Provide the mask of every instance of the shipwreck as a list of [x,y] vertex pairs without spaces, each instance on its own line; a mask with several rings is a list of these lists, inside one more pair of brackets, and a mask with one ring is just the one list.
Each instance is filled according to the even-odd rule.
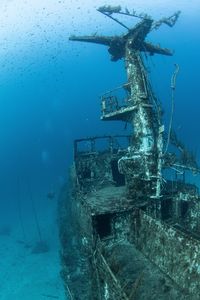
[[[124,59],[128,81],[117,88],[102,95],[101,100],[101,120],[106,121],[118,121],[133,125],[131,133],[126,135],[100,136],[78,139],[74,141],[74,162],[70,170],[70,183],[68,188],[64,187],[61,192],[58,211],[60,232],[62,277],[66,291],[66,299],[94,300],[171,299],[200,299],[200,198],[197,185],[185,182],[185,172],[197,174],[200,170],[194,156],[179,139],[173,129],[174,94],[179,66],[176,65],[171,79],[172,105],[169,127],[165,129],[162,118],[162,105],[153,92],[144,62],[144,55],[159,55],[170,56],[174,53],[168,49],[148,42],[146,38],[149,33],[163,25],[173,27],[178,19],[180,12],[176,12],[172,16],[156,21],[144,14],[138,14],[134,11],[124,10],[119,6],[102,6],[98,11],[125,28],[127,33],[119,36],[70,36],[71,41],[95,43],[106,46],[113,62]],[[118,19],[120,15],[139,19],[139,22],[131,29]],[[118,91],[124,97],[118,97]]]

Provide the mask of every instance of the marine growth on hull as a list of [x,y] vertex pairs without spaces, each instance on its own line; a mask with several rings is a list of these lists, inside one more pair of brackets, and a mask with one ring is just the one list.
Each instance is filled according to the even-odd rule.
[[[124,60],[127,77],[127,82],[101,96],[101,120],[129,123],[133,129],[130,134],[113,136],[107,135],[74,140],[74,160],[70,172],[70,188],[62,190],[59,209],[62,275],[68,299],[93,300],[172,299],[200,299],[200,215],[200,198],[198,188],[194,185],[185,182],[185,171],[198,174],[200,170],[194,156],[190,153],[179,139],[173,129],[174,95],[179,66],[175,65],[171,80],[171,95],[172,107],[169,128],[164,128],[162,117],[162,108],[152,89],[144,62],[143,55],[155,55],[172,56],[172,50],[151,43],[145,39],[150,32],[164,26],[173,27],[179,18],[180,12],[176,12],[171,16],[156,21],[146,14],[138,14],[133,10],[123,9],[119,6],[101,6],[98,11],[126,29],[126,33],[119,36],[71,36],[70,41],[96,43],[107,47],[112,61]],[[133,18],[139,21],[135,26],[130,28],[119,19],[121,15]],[[167,169],[171,180],[165,175]]]

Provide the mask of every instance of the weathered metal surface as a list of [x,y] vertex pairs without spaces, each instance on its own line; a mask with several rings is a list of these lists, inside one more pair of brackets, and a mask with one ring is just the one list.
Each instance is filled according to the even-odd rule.
[[200,240],[196,239],[189,234],[184,232],[179,229],[173,227],[152,218],[140,210],[139,219],[137,225],[135,241],[137,246],[142,252],[147,257],[153,262],[166,274],[171,278],[182,288],[190,293],[194,299],[198,299],[200,287]]

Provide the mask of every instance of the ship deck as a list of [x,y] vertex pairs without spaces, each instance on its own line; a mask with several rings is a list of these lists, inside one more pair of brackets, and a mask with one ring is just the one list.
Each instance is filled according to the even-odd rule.
[[146,299],[150,300],[159,299],[166,300],[173,299],[186,300],[193,299],[182,290],[167,276],[157,267],[152,263],[138,250],[137,250],[133,244],[125,243],[119,243],[111,247],[109,246],[104,248],[105,256],[110,267],[122,287],[125,287],[124,291],[129,295],[128,299],[136,299],[141,300]]
[[[133,209],[139,206],[137,202],[137,206],[134,200],[135,199],[128,199],[126,196],[126,190],[124,186],[118,187],[113,186],[109,186],[107,187],[101,188],[101,189],[91,193],[87,198],[85,201],[86,201],[87,206],[89,206],[91,211],[93,215],[99,214],[114,213],[126,211]],[[145,203],[140,203],[141,207]]]

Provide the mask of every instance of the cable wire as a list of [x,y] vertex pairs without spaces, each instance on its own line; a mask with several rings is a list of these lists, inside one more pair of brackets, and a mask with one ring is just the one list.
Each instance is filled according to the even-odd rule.
[[172,128],[173,119],[174,111],[174,99],[176,84],[176,80],[179,70],[179,65],[177,64],[175,64],[175,70],[173,74],[172,73],[171,82],[171,113],[169,125],[167,141],[165,150],[163,154],[164,155],[166,154],[169,146],[171,134]]

